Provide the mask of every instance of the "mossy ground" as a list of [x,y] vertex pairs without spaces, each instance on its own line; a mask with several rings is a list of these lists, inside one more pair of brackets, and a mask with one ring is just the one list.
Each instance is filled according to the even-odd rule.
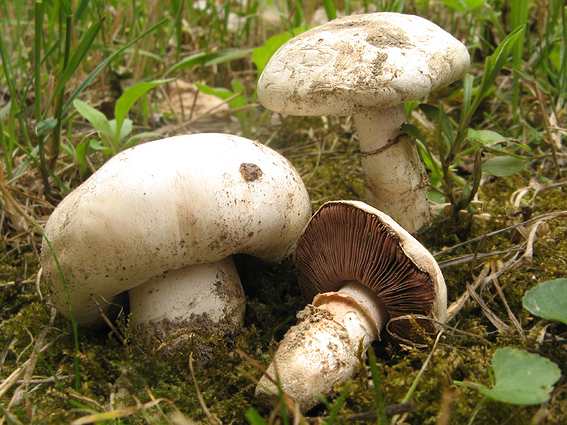
[[[195,378],[189,373],[189,352],[180,352],[167,359],[131,343],[122,344],[109,329],[99,330],[79,329],[79,361],[80,385],[75,389],[74,369],[75,365],[74,342],[71,324],[57,314],[51,326],[49,300],[40,300],[34,278],[38,270],[37,253],[40,239],[26,235],[3,242],[0,248],[0,298],[2,302],[0,345],[2,349],[0,375],[5,378],[30,358],[39,339],[53,345],[39,353],[32,380],[20,387],[17,383],[2,397],[3,409],[10,412],[13,423],[24,422],[61,424],[93,412],[112,411],[129,406],[140,406],[156,397],[170,400],[120,419],[120,423],[167,422],[173,405],[187,417],[197,421],[208,421],[194,389],[197,384],[208,409],[224,423],[245,424],[245,412],[253,406],[266,418],[270,411],[254,402],[254,379],[259,379],[260,371],[234,352],[238,347],[266,367],[283,333],[295,322],[295,315],[305,304],[297,287],[293,262],[289,259],[279,264],[268,264],[245,256],[237,257],[236,261],[247,297],[245,330],[230,342],[211,336],[213,356],[207,363],[196,365]],[[526,290],[544,281],[565,276],[567,257],[567,221],[563,218],[549,220],[547,230],[535,242],[532,262],[502,275],[498,280],[506,301],[529,337],[524,341],[514,329],[503,302],[492,285],[478,290],[489,309],[507,325],[507,333],[497,331],[476,302],[469,300],[444,332],[412,399],[416,406],[406,420],[412,424],[468,423],[482,397],[477,391],[455,385],[453,381],[470,381],[490,385],[486,369],[495,350],[507,346],[524,348],[547,357],[558,364],[565,376],[567,371],[565,346],[557,343],[535,344],[535,334],[543,322],[523,309],[521,299]],[[315,209],[325,201],[332,199],[361,199],[363,191],[350,119],[289,118],[270,145],[291,159],[305,180]],[[479,211],[486,217],[451,216],[420,237],[433,253],[510,225],[516,217],[509,200],[514,191],[528,185],[527,175],[521,173],[511,177],[492,179],[481,187]],[[379,377],[386,406],[401,402],[431,350],[431,340],[428,348],[396,347],[381,343],[373,344],[378,358]],[[526,424],[542,409],[548,409],[545,424],[567,423],[566,393],[559,388],[546,406],[518,406],[490,401],[476,413],[477,424]],[[508,256],[502,255],[443,268],[450,303],[454,302],[489,262],[495,267]],[[348,396],[341,409],[342,416],[376,409],[367,366],[361,364],[361,371],[353,380]],[[441,261],[469,254],[498,252],[520,246],[523,242],[517,231],[509,231],[463,247],[436,258]],[[524,205],[524,214],[534,217],[547,212],[567,210],[567,198],[562,187],[541,191],[531,205]],[[549,323],[548,332],[559,336],[567,331],[565,325]],[[325,415],[328,411],[322,406],[310,414]],[[35,377],[52,378],[49,382],[34,381]],[[566,384],[563,377],[556,387]]]

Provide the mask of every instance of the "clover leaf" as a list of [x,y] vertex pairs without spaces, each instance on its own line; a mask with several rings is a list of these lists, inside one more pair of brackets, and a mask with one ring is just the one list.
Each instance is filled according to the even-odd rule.
[[559,379],[561,375],[559,367],[551,361],[536,354],[522,350],[506,347],[496,351],[492,357],[495,385],[491,388],[479,384],[467,382],[454,382],[458,384],[474,388],[489,398],[499,401],[513,404],[524,405],[539,404],[548,400],[553,386]]
[[533,288],[526,292],[523,298],[523,305],[531,314],[547,319],[556,320],[567,324],[567,279],[558,279],[545,282]]

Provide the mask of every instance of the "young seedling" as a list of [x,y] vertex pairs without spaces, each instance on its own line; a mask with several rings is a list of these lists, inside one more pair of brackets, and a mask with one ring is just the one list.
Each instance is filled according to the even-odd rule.
[[110,120],[101,112],[89,105],[77,99],[74,101],[74,105],[77,110],[83,117],[89,121],[98,132],[102,143],[91,141],[89,146],[93,149],[102,151],[107,159],[121,151],[133,146],[141,138],[148,137],[161,138],[160,134],[145,132],[134,135],[125,141],[126,138],[131,134],[133,127],[133,121],[126,117],[134,104],[150,90],[164,83],[173,81],[169,79],[167,80],[159,80],[137,84],[130,87],[117,99],[114,112],[115,118]]

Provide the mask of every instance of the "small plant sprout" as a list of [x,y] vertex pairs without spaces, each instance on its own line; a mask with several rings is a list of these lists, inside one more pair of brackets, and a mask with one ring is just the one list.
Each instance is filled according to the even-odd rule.
[[507,403],[523,405],[539,404],[549,400],[553,386],[561,376],[561,372],[558,366],[553,362],[536,354],[523,350],[506,347],[496,351],[492,357],[493,380],[494,380],[492,389],[476,383],[455,381],[455,384],[465,386],[476,389],[488,398]]
[[523,298],[523,306],[532,314],[546,319],[559,321],[563,323],[567,324],[567,279],[563,278],[545,282],[527,291]]
[[[380,338],[386,328],[394,337],[407,341],[416,338],[414,324],[419,324],[429,331],[435,331],[446,316],[446,289],[444,279],[434,258],[419,242],[387,215],[361,202],[353,201],[338,201],[325,203],[313,217],[298,240],[294,253],[300,289],[307,298],[314,301],[298,314],[299,323],[286,333],[267,372],[272,378],[278,377],[283,391],[297,403],[303,413],[320,403],[319,395],[327,397],[354,375],[358,366],[360,352],[365,353],[371,342]],[[264,375],[256,389],[256,396],[267,405],[278,403],[277,391],[272,381]]]
[[451,35],[433,23],[420,17],[388,12],[342,17],[298,35],[287,42],[272,57],[258,80],[258,99],[265,107],[276,112],[306,116],[326,115],[331,116],[353,115],[360,143],[360,158],[368,203],[389,215],[410,232],[415,232],[432,218],[427,198],[428,180],[414,140],[401,127],[407,120],[404,102],[418,99],[461,78],[468,70],[470,59],[466,47]]
[[[462,98],[463,102],[459,120],[455,123],[444,109],[443,103],[439,107],[427,104],[420,104],[419,108],[435,125],[433,141],[437,152],[436,157],[431,150],[425,136],[413,124],[404,124],[402,129],[415,138],[425,163],[431,171],[431,183],[437,193],[439,203],[449,203],[454,211],[466,209],[470,205],[478,191],[483,172],[496,176],[509,176],[525,169],[529,159],[513,151],[519,149],[530,151],[529,147],[491,130],[484,129],[478,130],[471,128],[471,122],[475,114],[490,91],[518,40],[523,36],[524,27],[520,26],[507,35],[485,62],[482,77],[475,87],[475,78],[468,74],[463,80]],[[468,156],[474,157],[474,166],[469,179],[463,179],[456,171],[462,158]],[[483,156],[495,155],[483,161]]]
[[77,99],[74,102],[74,106],[81,115],[92,124],[94,128],[98,131],[102,145],[91,140],[89,147],[103,152],[107,159],[121,151],[131,147],[140,139],[146,137],[161,137],[161,135],[149,132],[140,133],[132,136],[125,140],[131,134],[133,127],[133,122],[127,116],[135,102],[150,90],[162,84],[173,80],[159,80],[143,83],[139,83],[130,87],[117,99],[114,112],[115,119],[110,120],[101,112],[89,105]]
[[130,298],[131,322],[150,332],[155,328],[156,338],[169,338],[178,330],[203,323],[213,328],[226,324],[232,332],[243,324],[244,294],[231,255],[238,253],[249,254],[267,261],[280,261],[290,253],[297,238],[309,219],[311,210],[308,194],[300,177],[291,164],[279,154],[263,145],[240,137],[206,133],[159,140],[128,149],[115,156],[63,200],[49,218],[45,230],[62,270],[69,291],[64,290],[54,257],[45,244],[42,249],[43,274],[50,293],[50,301],[66,317],[71,309],[78,324],[95,325],[101,322],[101,313],[111,317],[113,306],[122,305],[119,296],[127,290]]

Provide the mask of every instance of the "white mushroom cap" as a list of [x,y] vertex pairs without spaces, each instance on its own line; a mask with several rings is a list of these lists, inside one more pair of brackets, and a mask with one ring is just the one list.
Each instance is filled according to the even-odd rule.
[[386,12],[341,17],[292,38],[275,53],[264,70],[258,82],[258,98],[264,107],[277,112],[303,116],[322,115],[332,116],[353,115],[369,110],[386,109],[403,102],[420,99],[432,91],[441,88],[462,77],[468,69],[470,61],[466,47],[451,35],[432,22],[417,16]]
[[[239,137],[220,134],[199,134],[169,138],[144,144],[122,152],[114,157],[62,201],[48,220],[44,233],[52,245],[65,278],[75,319],[79,324],[93,324],[100,321],[99,307],[106,313],[114,296],[171,271],[194,265],[214,263],[236,253],[249,254],[268,261],[279,261],[288,255],[310,216],[311,208],[306,189],[300,177],[289,161],[264,145]],[[44,239],[42,250],[43,274],[54,306],[65,316],[69,315],[64,287],[51,252]]]
[[342,17],[298,35],[287,42],[274,54],[265,68],[258,82],[258,100],[267,108],[277,112],[303,116],[322,115],[338,116],[353,115],[359,138],[363,177],[368,203],[389,215],[410,232],[415,232],[431,219],[431,210],[427,199],[428,179],[414,142],[401,128],[407,120],[403,102],[420,99],[432,91],[445,86],[462,77],[469,67],[470,59],[466,47],[451,35],[430,21],[417,16],[384,12]]

